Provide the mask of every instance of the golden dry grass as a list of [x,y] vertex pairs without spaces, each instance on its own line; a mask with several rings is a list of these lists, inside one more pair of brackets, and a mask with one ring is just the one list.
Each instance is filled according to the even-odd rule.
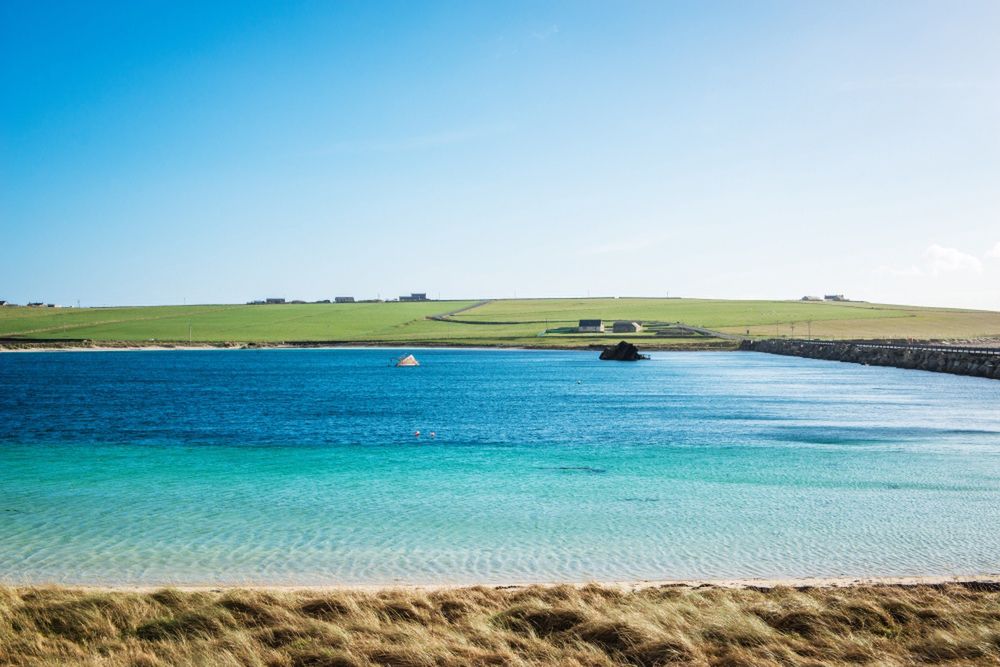
[[629,592],[609,587],[456,588],[434,591],[330,592],[243,590],[184,592],[168,589],[150,593],[100,592],[55,588],[0,588],[0,665],[211,665],[326,666],[369,665],[431,666],[468,665],[827,665],[1000,664],[1000,591],[996,584],[953,584],[943,585],[749,589],[662,587]]

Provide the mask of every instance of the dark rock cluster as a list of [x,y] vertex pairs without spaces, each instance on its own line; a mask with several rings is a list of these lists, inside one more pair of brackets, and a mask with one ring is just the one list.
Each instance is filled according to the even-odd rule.
[[650,358],[647,356],[639,353],[638,349],[635,345],[623,340],[616,345],[607,347],[602,351],[599,358],[603,360],[630,361],[635,361]]

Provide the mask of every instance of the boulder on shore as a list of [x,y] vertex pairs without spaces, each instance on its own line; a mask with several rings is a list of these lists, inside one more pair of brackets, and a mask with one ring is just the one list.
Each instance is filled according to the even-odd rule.
[[607,347],[600,354],[599,359],[604,360],[631,361],[646,359],[650,357],[639,353],[638,349],[635,345],[623,340],[616,345]]

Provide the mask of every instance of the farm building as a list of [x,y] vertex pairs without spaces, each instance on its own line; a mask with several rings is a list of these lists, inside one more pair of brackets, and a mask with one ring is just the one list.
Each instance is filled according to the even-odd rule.
[[589,320],[579,320],[578,332],[583,333],[603,333],[605,330],[604,325],[602,320]]
[[640,323],[635,321],[614,321],[612,329],[614,333],[637,333],[642,331],[642,327]]
[[352,296],[339,296],[334,299],[335,303],[354,303],[356,299]]
[[412,293],[407,296],[400,296],[399,301],[409,302],[418,301],[427,301],[428,299],[426,293]]
[[843,294],[832,294],[830,295],[825,295],[823,300],[832,301],[848,301]]
[[265,304],[283,304],[285,303],[285,299],[283,298],[269,298],[265,299]]

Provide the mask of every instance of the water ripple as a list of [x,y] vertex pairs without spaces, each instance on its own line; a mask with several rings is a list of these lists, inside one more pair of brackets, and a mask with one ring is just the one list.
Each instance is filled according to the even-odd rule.
[[779,576],[963,574],[1000,570],[1000,416],[1000,385],[966,378],[754,355],[715,353],[654,354],[653,363],[624,366],[599,363],[588,353],[426,351],[417,373],[398,373],[384,367],[385,351],[277,351],[0,356],[0,580],[19,582],[134,583],[501,583],[556,580]]

